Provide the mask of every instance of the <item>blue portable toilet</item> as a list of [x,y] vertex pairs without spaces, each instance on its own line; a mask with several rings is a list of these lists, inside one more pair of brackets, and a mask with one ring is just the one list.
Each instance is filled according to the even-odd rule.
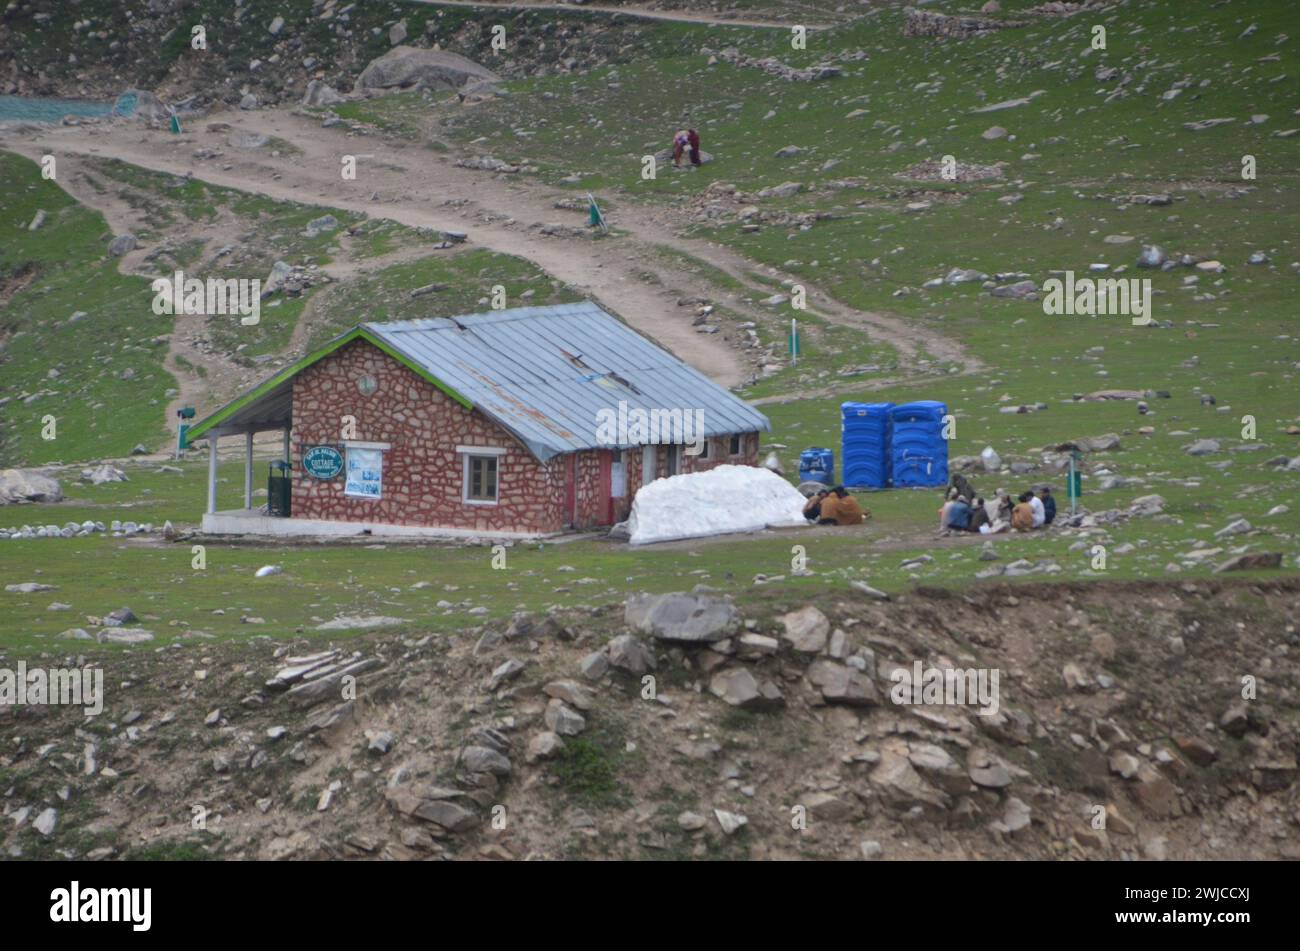
[[895,487],[915,487],[946,486],[948,481],[948,447],[943,435],[943,417],[949,414],[945,403],[934,401],[918,401],[894,406],[890,411],[892,426],[892,482]]
[[843,485],[853,488],[885,488],[889,483],[891,468],[891,411],[893,403],[873,403],[845,402],[841,404],[842,418],[842,439],[841,460]]
[[828,485],[834,484],[834,456],[832,450],[823,448],[813,447],[804,450],[800,455],[799,476],[801,482],[813,481]]

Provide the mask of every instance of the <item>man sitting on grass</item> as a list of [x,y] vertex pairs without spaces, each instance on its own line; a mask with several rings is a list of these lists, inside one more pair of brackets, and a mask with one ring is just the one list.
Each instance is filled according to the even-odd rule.
[[1051,525],[1056,515],[1056,505],[1054,497],[1051,494],[1050,488],[1044,487],[1041,491],[1041,503],[1044,509],[1044,525]]
[[1027,500],[1031,506],[1032,514],[1032,528],[1036,529],[1044,527],[1046,519],[1046,510],[1043,501],[1037,496],[1030,491]]
[[803,507],[803,515],[810,522],[816,523],[820,519],[822,506],[828,495],[828,490],[822,489],[809,496]]
[[963,495],[957,498],[947,512],[945,528],[948,531],[966,531],[969,525],[971,510],[967,497]]
[[847,493],[843,486],[835,486],[822,502],[818,524],[854,525],[862,523],[867,515],[852,496]]
[[1033,509],[1029,500],[1033,498],[1032,492],[1024,492],[1018,498],[1018,502],[1012,510],[1011,525],[1014,530],[1020,532],[1028,532],[1034,528],[1034,516]]

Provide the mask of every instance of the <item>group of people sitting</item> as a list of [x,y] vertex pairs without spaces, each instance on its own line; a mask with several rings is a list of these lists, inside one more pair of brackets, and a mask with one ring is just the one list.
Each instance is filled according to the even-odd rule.
[[803,515],[810,522],[821,525],[860,525],[871,513],[862,509],[856,499],[842,486],[819,490],[807,499],[803,508]]
[[984,534],[995,534],[1013,530],[1023,532],[1043,528],[1054,521],[1056,514],[1056,504],[1049,488],[1043,487],[1036,496],[1033,491],[1022,492],[1014,503],[1008,493],[1002,493],[991,511],[983,497],[976,496],[974,489],[962,475],[956,473],[948,490],[945,501],[939,512],[939,533],[945,535],[958,531],[978,532]]

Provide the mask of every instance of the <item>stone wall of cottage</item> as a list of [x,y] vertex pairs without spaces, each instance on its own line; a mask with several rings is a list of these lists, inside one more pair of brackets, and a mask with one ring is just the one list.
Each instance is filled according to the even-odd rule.
[[[557,456],[541,464],[512,436],[477,410],[468,410],[430,383],[365,340],[355,340],[302,371],[294,380],[292,516],[302,518],[462,529],[481,532],[557,532],[566,529],[569,456]],[[621,451],[593,450],[576,453],[572,464],[575,474],[574,523],[580,530],[603,526],[627,518],[636,492],[642,485],[642,452],[654,453],[656,478],[667,475],[668,446],[654,445]],[[333,445],[343,450],[342,416],[356,417],[353,441],[390,443],[391,448],[383,452],[382,499],[376,500],[344,496],[344,473],[331,480],[318,480],[304,474],[301,464],[303,453],[313,445]],[[468,505],[463,500],[463,456],[455,450],[464,445],[506,448],[498,460],[498,505]],[[741,434],[741,453],[730,455],[730,436],[711,439],[707,458],[688,456],[678,448],[678,472],[699,472],[724,464],[758,465],[759,434]],[[626,492],[611,502],[608,490],[602,488],[602,455],[625,466]],[[357,382],[367,375],[377,383],[374,393],[363,395]]]
[[[293,381],[293,475],[291,515],[301,518],[452,528],[486,532],[553,532],[563,530],[563,457],[540,464],[517,440],[478,411],[466,409],[446,394],[368,342],[357,339],[302,371]],[[300,463],[305,449],[318,444],[341,446],[344,415],[356,417],[354,441],[391,443],[383,455],[382,499],[376,500],[344,496],[344,473],[331,480],[318,480],[304,474]],[[463,503],[463,456],[455,450],[464,444],[508,449],[498,460],[498,505],[492,506]],[[367,374],[378,383],[373,393],[363,396],[357,382]]]

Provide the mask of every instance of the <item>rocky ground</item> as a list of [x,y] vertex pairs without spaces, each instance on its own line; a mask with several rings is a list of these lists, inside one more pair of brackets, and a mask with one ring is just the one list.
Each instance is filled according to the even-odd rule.
[[[312,80],[349,91],[368,63],[395,46],[409,45],[455,51],[513,78],[585,70],[626,59],[636,50],[646,20],[581,14],[580,8],[541,4],[485,10],[482,5],[390,2],[346,3],[341,0],[292,0],[276,3],[196,4],[188,0],[128,0],[124,2],[25,0],[0,11],[0,48],[13,54],[0,68],[0,94],[111,98],[129,87],[147,89],[172,102],[190,100],[197,106],[297,102]],[[508,31],[510,56],[498,56],[492,47],[492,27],[499,24]],[[178,17],[206,30],[203,49],[177,25]],[[705,14],[687,15],[687,22],[710,19]]]
[[[631,597],[625,606],[516,618],[448,636],[385,637],[384,618],[342,618],[293,641],[208,642],[196,637],[164,649],[61,645],[28,665],[103,665],[107,695],[103,715],[85,719],[72,707],[0,708],[7,743],[0,755],[0,846],[7,857],[441,858],[688,857],[799,858],[1298,858],[1300,817],[1295,787],[1297,742],[1297,580],[1266,583],[988,585],[963,593],[921,588],[889,602],[865,590],[831,589],[809,604],[772,587],[739,606],[709,593]],[[891,672],[917,664],[998,671],[998,712],[981,716],[976,706],[896,704]]]

